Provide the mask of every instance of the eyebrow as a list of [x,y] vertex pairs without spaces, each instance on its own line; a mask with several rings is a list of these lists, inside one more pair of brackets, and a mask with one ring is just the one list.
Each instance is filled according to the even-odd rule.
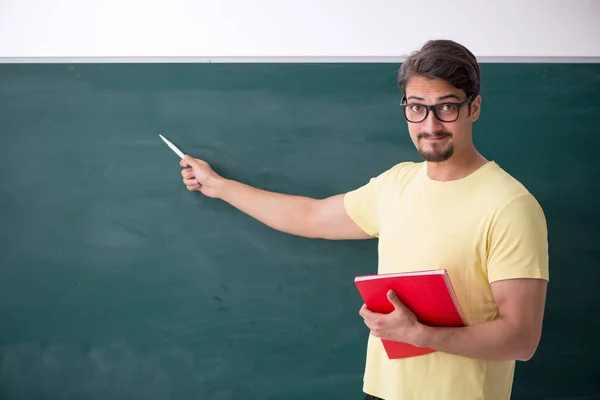
[[[456,98],[454,99],[460,100],[458,96],[454,94],[449,94],[442,96],[438,97],[437,101],[438,100],[443,100],[451,98]],[[421,97],[415,96],[410,96],[406,99],[408,100],[413,99],[421,101],[424,101],[425,99]]]

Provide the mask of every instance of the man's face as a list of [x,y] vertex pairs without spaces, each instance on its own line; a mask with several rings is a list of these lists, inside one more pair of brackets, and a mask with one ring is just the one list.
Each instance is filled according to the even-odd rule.
[[447,82],[439,79],[434,79],[422,76],[414,76],[409,79],[406,89],[407,114],[414,120],[420,120],[419,115],[424,115],[425,109],[420,105],[430,105],[441,104],[437,109],[438,115],[444,120],[453,120],[458,111],[458,119],[452,122],[443,122],[435,116],[431,109],[423,122],[408,122],[409,134],[418,151],[419,155],[426,161],[435,162],[441,162],[445,161],[468,146],[472,145],[472,123],[478,119],[481,99],[478,95],[471,104],[471,111],[470,115],[468,103],[459,108],[449,103],[460,103],[468,99],[464,91],[456,88]]

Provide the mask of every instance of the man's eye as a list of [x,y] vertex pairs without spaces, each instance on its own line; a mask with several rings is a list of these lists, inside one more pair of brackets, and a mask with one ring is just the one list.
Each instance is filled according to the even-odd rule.
[[411,111],[416,112],[421,112],[423,110],[422,106],[417,104],[414,104],[410,106]]
[[442,104],[440,107],[441,111],[446,112],[453,112],[457,110],[456,105],[449,103],[447,104]]

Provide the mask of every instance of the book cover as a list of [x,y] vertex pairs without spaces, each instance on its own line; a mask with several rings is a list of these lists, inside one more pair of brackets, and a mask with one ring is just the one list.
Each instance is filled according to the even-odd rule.
[[[414,313],[419,321],[425,325],[439,327],[457,327],[466,326],[467,322],[458,302],[448,274],[445,269],[385,274],[365,275],[355,277],[355,284],[367,308],[372,311],[386,314],[394,311],[394,307],[387,297],[387,292],[392,288],[396,293],[400,301]],[[418,356],[434,352],[434,349],[416,346],[406,343],[389,340],[381,340],[389,359],[394,359]]]

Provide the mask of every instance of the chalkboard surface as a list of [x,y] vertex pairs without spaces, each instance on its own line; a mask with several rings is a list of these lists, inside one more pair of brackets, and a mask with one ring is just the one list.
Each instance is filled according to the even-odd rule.
[[[209,161],[220,174],[266,189],[321,198],[353,189],[399,161],[418,160],[398,106],[401,96],[395,84],[397,64],[4,64],[0,70],[0,399],[210,399],[360,399],[367,330],[358,314],[362,302],[353,284],[354,275],[376,272],[376,241],[331,241],[303,239],[271,230],[222,202],[186,191],[181,182],[178,157],[158,138],[162,133],[186,152]],[[532,361],[517,364],[513,399],[600,398],[599,294],[600,161],[600,64],[483,64],[482,117],[474,126],[477,148],[525,184],[539,200],[547,216],[550,235],[551,279],[542,342]]]

